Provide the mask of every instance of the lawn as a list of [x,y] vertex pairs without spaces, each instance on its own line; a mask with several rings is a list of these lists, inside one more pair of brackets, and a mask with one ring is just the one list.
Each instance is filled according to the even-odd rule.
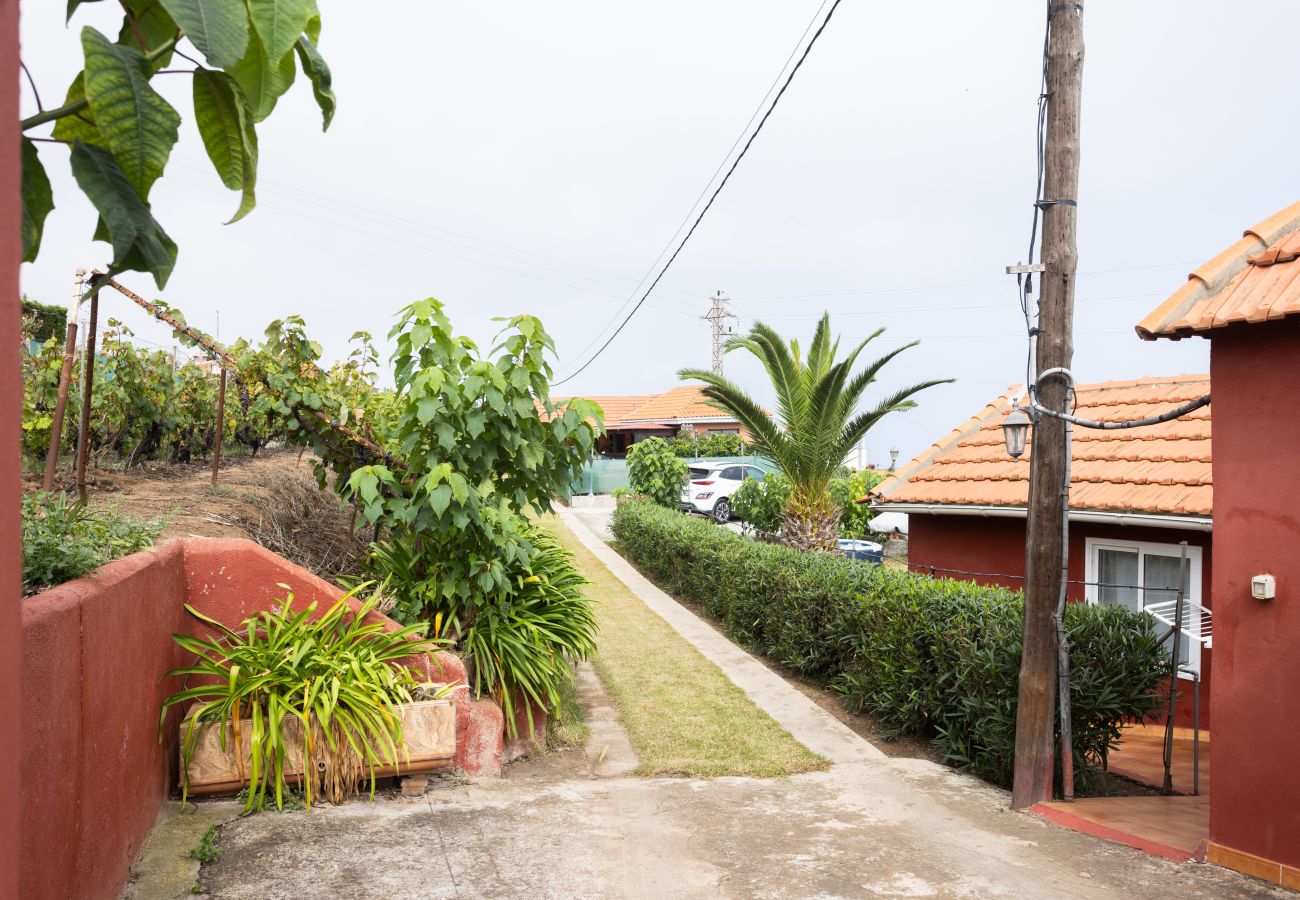
[[766,713],[761,710],[713,664],[635,596],[557,518],[548,516],[542,521],[575,555],[578,567],[591,582],[586,592],[598,603],[599,637],[595,668],[618,709],[640,763],[637,775],[677,774],[706,777],[730,775],[772,777],[826,769],[829,763],[806,749]]

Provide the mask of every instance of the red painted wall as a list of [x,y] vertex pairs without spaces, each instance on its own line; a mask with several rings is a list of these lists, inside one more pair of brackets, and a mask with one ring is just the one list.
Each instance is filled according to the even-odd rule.
[[[115,561],[87,577],[62,585],[22,602],[21,833],[13,842],[21,850],[20,895],[26,899],[116,898],[138,852],[177,781],[177,710],[159,742],[158,717],[163,698],[179,688],[175,680],[161,680],[163,671],[185,663],[185,656],[172,640],[173,632],[199,633],[204,627],[184,610],[184,602],[231,626],[283,597],[288,584],[302,605],[317,599],[321,613],[342,593],[335,587],[249,541],[196,539],[164,542],[157,549]],[[423,656],[410,660],[441,681],[464,681],[464,669],[456,657],[440,653],[437,663]],[[466,690],[457,697],[458,728]],[[391,631],[399,626],[378,615]]]
[[[1211,797],[1211,841],[1293,866],[1300,866],[1300,779],[1295,764],[1300,755],[1300,401],[1297,397],[1297,377],[1300,373],[1300,321],[1293,320],[1228,329],[1212,337],[1215,558],[1215,608],[1216,686],[1213,702],[1214,787]],[[1266,573],[1276,576],[1277,600],[1257,602],[1250,595],[1250,577]]]
[[18,896],[21,734],[20,730],[22,641],[20,627],[21,582],[20,493],[21,377],[18,353],[20,312],[19,266],[22,254],[19,227],[21,221],[18,88],[19,76],[18,0],[0,0],[0,105],[0,329],[0,382],[0,722],[4,723],[0,730],[0,899]]
[[[1022,589],[1025,558],[1025,523],[1023,519],[991,517],[927,515],[913,514],[909,516],[908,554],[909,569],[930,575],[930,566],[936,567],[934,575]],[[1071,522],[1069,552],[1069,576],[1072,581],[1083,581],[1086,576],[1086,541],[1090,538],[1142,541],[1172,544],[1187,540],[1190,545],[1202,547],[1202,595],[1206,606],[1213,608],[1213,558],[1210,532]],[[1202,673],[1200,723],[1207,728],[1211,715],[1212,650],[1203,649],[1201,656]],[[1190,688],[1180,695],[1175,717],[1176,725],[1191,727],[1195,721]],[[1021,577],[967,576],[939,571],[944,568],[981,573],[999,573]],[[1082,601],[1085,596],[1085,585],[1070,584],[1066,596],[1072,601]]]

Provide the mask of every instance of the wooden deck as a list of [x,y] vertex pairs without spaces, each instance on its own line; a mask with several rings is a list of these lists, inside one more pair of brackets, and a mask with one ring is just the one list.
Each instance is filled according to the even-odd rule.
[[1031,811],[1057,824],[1176,861],[1203,858],[1209,833],[1209,796],[1144,796],[1087,798],[1070,802],[1054,801],[1037,804]]
[[[1176,861],[1203,859],[1209,835],[1210,744],[1208,730],[1201,731],[1199,742],[1199,796],[1192,796],[1194,731],[1180,728],[1175,730],[1171,774],[1173,789],[1179,796],[1124,796],[1085,798],[1070,802],[1054,801],[1037,804],[1032,811],[1054,823]],[[1120,745],[1109,754],[1108,771],[1158,789],[1162,787],[1165,731],[1162,725],[1139,725],[1126,727]]]
[[[1158,789],[1163,785],[1163,749],[1165,736],[1163,725],[1147,725],[1127,726],[1121,744],[1109,753],[1108,766],[1109,771]],[[1175,731],[1172,785],[1175,793],[1189,795],[1193,793],[1194,731],[1180,728]],[[1208,730],[1201,729],[1199,745],[1199,794],[1209,794],[1211,782],[1210,745]]]

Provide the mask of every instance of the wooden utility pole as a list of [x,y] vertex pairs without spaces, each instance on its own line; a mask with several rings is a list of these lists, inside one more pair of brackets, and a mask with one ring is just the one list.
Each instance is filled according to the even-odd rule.
[[[1030,484],[1027,517],[1023,654],[1019,678],[1012,807],[1018,810],[1052,798],[1053,784],[1054,705],[1056,700],[1057,642],[1053,617],[1062,585],[1063,520],[1066,500],[1062,487],[1068,451],[1064,420],[1039,414],[1033,429]],[[1038,203],[1043,215],[1042,276],[1035,371],[1070,367],[1073,353],[1072,331],[1077,255],[1077,195],[1079,174],[1080,108],[1083,58],[1082,3],[1060,3],[1049,0],[1049,28],[1043,194]],[[1065,378],[1050,376],[1042,380],[1037,399],[1047,409],[1065,412],[1068,389]]]

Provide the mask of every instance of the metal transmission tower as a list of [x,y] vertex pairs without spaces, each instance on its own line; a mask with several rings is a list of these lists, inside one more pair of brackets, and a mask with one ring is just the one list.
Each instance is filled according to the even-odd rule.
[[736,316],[728,310],[727,305],[729,299],[719,290],[711,299],[711,309],[703,318],[710,322],[712,331],[712,371],[719,375],[723,374],[724,338],[734,330],[732,323],[736,321]]

